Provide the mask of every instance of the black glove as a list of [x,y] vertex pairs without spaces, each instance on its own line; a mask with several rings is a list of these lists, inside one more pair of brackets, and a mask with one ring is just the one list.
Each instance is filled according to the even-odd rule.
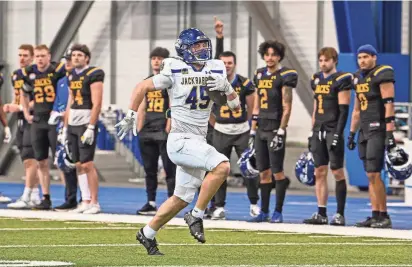
[[356,143],[354,139],[355,139],[355,134],[357,133],[353,132],[350,132],[348,138],[347,146],[349,150],[354,150],[356,146]]
[[395,138],[394,140],[393,132],[391,131],[386,131],[386,136],[385,143],[387,151],[389,151],[389,152],[396,147]]
[[270,144],[270,147],[275,151],[281,150],[284,146],[284,135],[285,133],[283,129],[278,129],[278,130],[275,135]]
[[332,151],[337,147],[340,137],[338,134],[334,134],[333,137],[332,144],[331,142],[330,150],[332,150]]

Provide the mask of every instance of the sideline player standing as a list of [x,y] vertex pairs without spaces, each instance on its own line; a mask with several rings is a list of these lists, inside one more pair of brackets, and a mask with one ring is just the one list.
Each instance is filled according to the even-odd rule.
[[283,168],[285,154],[286,130],[291,113],[292,103],[292,89],[296,87],[298,78],[296,70],[281,66],[280,63],[283,59],[285,54],[285,47],[281,42],[268,40],[260,44],[258,52],[266,63],[266,67],[258,69],[255,73],[254,82],[257,88],[258,96],[255,100],[252,122],[252,128],[250,132],[251,138],[250,142],[253,142],[256,152],[256,161],[260,176],[261,200],[261,213],[256,217],[250,220],[252,222],[264,222],[269,220],[269,210],[270,196],[272,188],[272,173],[274,177],[276,188],[276,207],[270,222],[275,223],[283,222],[282,210],[287,188],[291,181],[285,176]]
[[392,228],[392,223],[390,217],[387,212],[385,186],[381,177],[384,162],[385,150],[389,151],[396,147],[393,132],[395,130],[394,95],[395,95],[394,86],[395,81],[393,68],[388,65],[377,65],[377,50],[371,45],[367,44],[359,47],[357,51],[357,60],[360,68],[354,75],[353,83],[356,95],[351,124],[347,145],[351,151],[356,147],[355,136],[360,124],[358,139],[359,149],[359,156],[362,161],[369,180],[369,192],[372,208],[372,217],[367,217],[366,221],[358,222],[356,226],[361,227],[384,228]]
[[[46,45],[39,45],[34,48],[35,62],[36,64],[28,66],[22,69],[22,73],[24,78],[23,90],[25,93],[23,99],[23,109],[25,118],[28,123],[32,124],[30,130],[30,135],[34,152],[34,156],[38,163],[41,175],[40,179],[43,197],[42,202],[34,208],[45,210],[51,209],[52,205],[50,197],[50,171],[48,162],[49,148],[51,148],[53,156],[55,154],[57,139],[56,127],[48,124],[56,94],[55,89],[57,85],[57,81],[65,75],[64,62],[57,65],[50,63],[51,57],[49,49]],[[29,101],[31,96],[34,98],[33,115],[30,112]]]
[[[138,132],[140,149],[143,161],[144,168],[146,175],[145,180],[147,196],[147,202],[142,208],[137,211],[137,214],[146,215],[152,215],[156,213],[156,195],[158,184],[158,165],[159,155],[161,156],[166,176],[166,180],[168,197],[172,196],[174,191],[176,166],[168,157],[166,148],[167,142],[167,136],[170,131],[170,118],[167,118],[166,112],[169,108],[169,97],[166,90],[159,90],[146,93],[143,103],[139,106],[138,115],[138,124],[137,128]],[[160,67],[163,60],[169,57],[169,51],[161,47],[156,47],[150,54],[151,66],[154,73],[147,78],[152,77],[160,72]]]
[[[34,50],[32,45],[28,44],[23,44],[19,47],[18,52],[19,62],[20,68],[16,70],[12,73],[11,80],[14,90],[14,98],[13,102],[5,105],[4,108],[5,112],[10,113],[17,113],[18,125],[16,136],[16,142],[20,152],[20,156],[24,166],[25,172],[25,187],[22,195],[15,203],[11,203],[6,207],[14,209],[25,209],[34,207],[40,203],[39,191],[38,184],[39,186],[38,165],[34,157],[34,152],[31,140],[30,131],[31,125],[24,117],[23,108],[22,89],[24,81],[23,78],[22,69],[32,64],[34,55]],[[32,107],[34,103],[33,99],[30,97],[30,106]]]
[[[158,230],[190,203],[201,184],[201,189],[194,209],[185,214],[184,218],[189,227],[191,235],[200,242],[205,243],[203,224],[203,216],[208,203],[228,176],[230,169],[228,158],[206,143],[207,127],[211,109],[211,102],[207,90],[216,94],[216,98],[223,92],[227,97],[227,104],[232,109],[240,109],[239,99],[226,77],[226,73],[222,60],[212,60],[211,41],[203,32],[195,28],[182,30],[174,46],[180,58],[170,58],[163,61],[160,73],[138,84],[133,93],[132,100],[125,118],[115,126],[120,128],[118,134],[122,139],[131,128],[136,135],[136,125],[135,121],[136,111],[147,92],[162,89],[168,89],[171,103],[172,127],[167,144],[167,151],[171,160],[177,165],[176,178],[176,184],[174,195],[161,205],[154,218],[143,228],[137,234],[137,239],[146,248],[149,255],[162,255],[158,249],[155,237]],[[205,178],[205,171],[209,171]]]
[[91,197],[91,201],[83,200],[73,212],[75,213],[96,214],[101,211],[98,201],[98,176],[93,162],[96,147],[97,123],[101,110],[103,94],[103,85],[105,74],[103,70],[97,67],[89,66],[91,55],[89,48],[85,45],[81,44],[75,44],[70,48],[73,67],[72,71],[68,73],[70,93],[66,110],[65,123],[65,128],[63,128],[63,140],[67,139],[72,155],[72,159],[76,166],[79,181],[87,178]]
[[327,181],[328,165],[330,160],[330,168],[336,180],[336,189],[337,211],[330,223],[332,225],[336,225],[341,226],[345,225],[344,213],[347,191],[346,182],[343,169],[344,163],[344,138],[343,133],[347,120],[349,111],[350,95],[352,84],[352,74],[343,72],[339,72],[335,69],[338,62],[338,53],[333,47],[323,47],[318,54],[318,62],[321,71],[313,75],[311,81],[311,86],[314,92],[314,108],[312,118],[312,130],[309,139],[309,149],[313,155],[315,165],[316,189],[316,194],[318,202],[318,212],[314,213],[311,218],[302,221],[307,224],[328,224],[327,210],[328,190]]

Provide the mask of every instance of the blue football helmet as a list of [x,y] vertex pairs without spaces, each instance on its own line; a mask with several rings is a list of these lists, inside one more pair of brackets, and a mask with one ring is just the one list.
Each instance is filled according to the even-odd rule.
[[75,169],[76,167],[72,160],[71,154],[68,147],[67,143],[64,145],[60,145],[62,144],[57,145],[56,149],[55,160],[55,165],[62,171],[66,173],[71,171]]
[[301,154],[301,155],[295,166],[295,174],[298,180],[303,184],[310,186],[314,186],[316,181],[315,176],[315,166],[312,153],[310,152],[305,152]]
[[388,171],[394,179],[398,180],[403,181],[407,179],[411,176],[412,172],[412,161],[410,156],[401,148],[397,147],[390,152],[386,152],[385,159],[386,166]]
[[[182,58],[184,62],[189,63],[203,63],[211,59],[212,59],[212,46],[211,41],[203,32],[196,28],[188,28],[190,29],[183,30],[180,34],[175,44],[175,48],[178,56]],[[207,42],[208,47],[192,53],[191,49],[193,45],[200,42]]]
[[258,172],[256,165],[255,150],[256,149],[248,147],[242,154],[237,163],[238,163],[241,173],[243,177],[248,179],[252,179],[256,178],[259,174],[259,170]]

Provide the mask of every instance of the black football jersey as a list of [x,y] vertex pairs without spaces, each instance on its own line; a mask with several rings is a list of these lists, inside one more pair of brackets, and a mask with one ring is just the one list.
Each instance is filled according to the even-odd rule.
[[339,116],[339,105],[338,96],[339,92],[347,90],[351,90],[352,86],[352,74],[343,72],[337,72],[331,75],[324,79],[322,72],[318,72],[313,75],[311,81],[311,86],[314,92],[314,98],[316,102],[315,122],[313,130],[318,131],[324,128],[330,131],[334,130],[337,124]]
[[[20,90],[22,89],[24,82],[22,71],[21,69],[14,70],[11,76],[11,82],[13,86],[14,90],[14,103],[17,104],[21,104],[20,95]],[[32,95],[30,95],[30,99],[32,99]]]
[[70,108],[73,109],[91,110],[93,106],[91,96],[91,85],[96,82],[104,82],[105,73],[102,69],[95,67],[90,66],[78,74],[74,68],[70,73],[67,73],[68,77],[70,91],[73,102]]
[[48,114],[52,111],[53,105],[56,95],[56,88],[58,80],[64,76],[66,72],[65,70],[64,63],[60,63],[58,64],[52,63],[44,72],[40,72],[35,64],[22,69],[22,72],[24,81],[32,86],[32,91],[30,92],[24,91],[27,93],[32,94],[34,102],[33,110],[34,114]]
[[361,122],[360,126],[362,130],[367,131],[374,128],[378,128],[383,130],[386,128],[385,117],[385,108],[380,89],[380,84],[385,83],[395,83],[394,72],[392,67],[388,65],[378,65],[371,70],[365,71],[359,70],[354,74],[353,83],[354,90],[356,91],[356,96],[360,103],[360,116]]
[[240,75],[236,74],[235,78],[231,85],[236,92],[239,96],[241,108],[239,111],[233,111],[226,105],[220,106],[213,104],[212,110],[216,118],[217,123],[225,124],[242,123],[247,121],[246,97],[254,93],[256,89],[252,82],[247,78]]
[[269,73],[266,67],[256,70],[254,78],[254,83],[257,89],[258,96],[259,112],[258,127],[264,130],[275,130],[281,120],[283,113],[282,98],[282,87],[287,86],[294,88],[297,86],[298,76],[296,70],[284,67],[273,73]]

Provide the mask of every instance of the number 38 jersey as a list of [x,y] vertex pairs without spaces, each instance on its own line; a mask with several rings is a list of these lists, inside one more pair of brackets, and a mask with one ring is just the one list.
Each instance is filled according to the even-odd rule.
[[338,96],[339,92],[347,90],[351,90],[352,86],[352,74],[343,72],[337,72],[331,75],[324,79],[322,72],[318,72],[313,75],[311,81],[311,86],[314,92],[314,96],[316,103],[315,121],[313,131],[321,131],[323,128],[329,131],[333,131],[336,127],[338,121],[339,115],[339,105]]
[[254,78],[254,83],[257,89],[259,104],[259,114],[258,125],[259,129],[266,131],[271,131],[278,128],[283,114],[282,98],[282,88],[285,86],[295,88],[298,80],[298,74],[295,70],[283,67],[273,73],[269,73],[266,67],[256,70]]
[[384,130],[386,126],[385,119],[385,108],[380,89],[380,84],[385,83],[395,83],[393,67],[386,65],[378,65],[371,70],[365,71],[358,70],[354,75],[353,84],[356,96],[360,104],[360,117],[361,121],[360,128],[364,131],[368,132],[376,128]]
[[202,69],[197,70],[192,66],[177,58],[167,58],[162,62],[160,74],[154,76],[153,79],[154,84],[157,89],[165,89],[165,85],[160,80],[165,77],[169,78],[167,83],[172,117],[172,127],[171,132],[190,133],[198,135],[206,136],[208,123],[212,104],[206,90],[206,81],[211,74],[219,74],[226,78],[226,71],[222,60],[210,60],[206,62]]
[[39,114],[49,114],[52,110],[54,102],[56,95],[56,89],[57,83],[59,79],[65,76],[66,71],[63,63],[56,64],[52,62],[47,69],[43,72],[39,71],[36,64],[27,67],[22,69],[23,79],[26,81],[24,82],[29,84],[33,87],[33,91],[29,92],[25,91],[25,93],[33,94],[34,102],[33,111],[34,115]]
[[91,114],[91,110],[93,106],[91,95],[91,85],[96,82],[104,82],[105,73],[102,69],[95,67],[87,67],[78,73],[74,69],[69,73],[67,73],[68,77],[69,86],[72,102],[70,109],[69,121],[69,125],[75,126],[84,125],[89,123]]

